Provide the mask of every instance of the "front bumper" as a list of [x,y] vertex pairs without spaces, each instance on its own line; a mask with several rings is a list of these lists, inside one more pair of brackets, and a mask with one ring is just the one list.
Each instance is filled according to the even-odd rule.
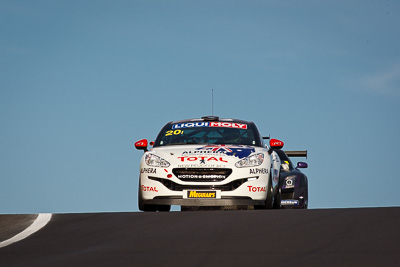
[[169,205],[192,206],[241,206],[262,205],[266,204],[264,200],[253,200],[249,197],[236,198],[234,197],[225,198],[217,199],[187,199],[176,197],[167,197],[156,197],[153,199],[148,200],[144,200],[144,204],[155,205]]
[[[264,205],[267,196],[268,180],[268,176],[265,175],[232,179],[226,181],[216,182],[210,182],[194,183],[178,181],[177,179],[167,179],[150,175],[141,175],[142,193],[143,204],[148,205],[169,205],[192,206],[241,206]],[[195,194],[200,193],[208,193],[213,194],[209,196],[190,196],[191,192]]]

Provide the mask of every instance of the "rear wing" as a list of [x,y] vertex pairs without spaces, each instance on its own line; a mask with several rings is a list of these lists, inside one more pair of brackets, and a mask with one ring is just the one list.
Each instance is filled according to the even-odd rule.
[[303,157],[307,158],[307,150],[303,150],[305,151],[284,151],[288,157]]

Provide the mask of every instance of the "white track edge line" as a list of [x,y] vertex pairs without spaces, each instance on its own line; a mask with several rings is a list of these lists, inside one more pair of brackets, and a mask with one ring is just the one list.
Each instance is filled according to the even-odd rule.
[[40,213],[33,223],[28,227],[24,230],[18,234],[4,241],[0,242],[0,248],[3,247],[7,246],[11,244],[19,241],[26,238],[32,234],[38,231],[46,225],[50,220],[53,214],[49,213]]

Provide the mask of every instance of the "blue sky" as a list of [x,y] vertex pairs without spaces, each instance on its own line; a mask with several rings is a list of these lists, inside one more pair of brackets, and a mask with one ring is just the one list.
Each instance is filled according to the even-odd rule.
[[400,1],[113,1],[0,1],[0,213],[33,213],[46,212],[59,213],[82,212],[137,211],[137,199],[140,152],[133,149],[133,142],[143,138],[153,139],[166,122],[209,115],[211,111],[211,89],[214,89],[214,115],[254,121],[263,135],[284,140],[286,150],[308,149],[309,168],[304,171],[309,177],[310,208],[328,208],[400,206],[400,199],[397,193],[400,183],[397,171],[400,147]]

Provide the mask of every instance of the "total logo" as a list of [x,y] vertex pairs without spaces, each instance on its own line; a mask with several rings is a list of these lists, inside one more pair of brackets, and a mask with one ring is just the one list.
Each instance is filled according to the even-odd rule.
[[142,191],[147,192],[158,192],[157,188],[156,187],[152,187],[143,185],[140,187],[142,187]]
[[266,192],[266,187],[259,187],[251,186],[247,186],[249,190],[249,192]]
[[217,162],[223,162],[227,163],[229,161],[224,160],[223,157],[218,157],[200,156],[190,156],[192,157],[186,156],[178,157],[178,159],[182,162],[192,162],[200,160],[201,165],[202,164],[204,164],[207,162],[212,162],[210,161]]

